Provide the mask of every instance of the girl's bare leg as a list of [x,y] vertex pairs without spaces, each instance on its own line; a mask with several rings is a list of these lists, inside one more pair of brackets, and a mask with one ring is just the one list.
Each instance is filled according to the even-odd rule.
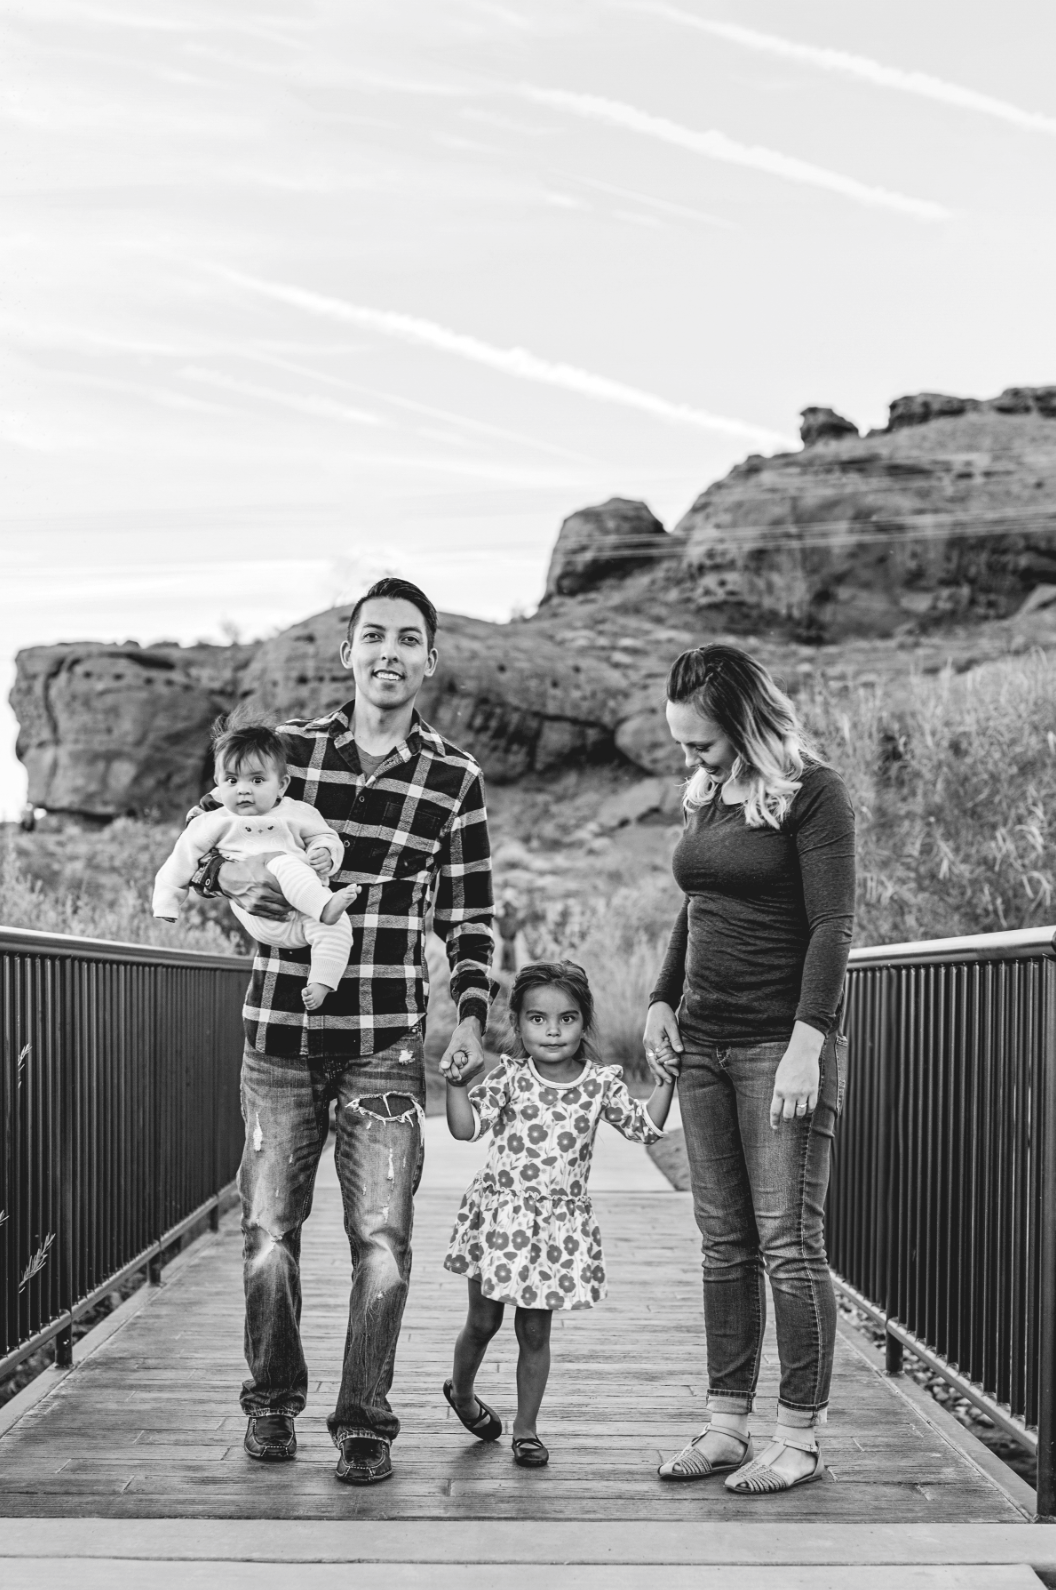
[[518,1407],[513,1429],[514,1437],[537,1436],[536,1422],[547,1382],[551,1363],[550,1342],[552,1315],[550,1310],[517,1307],[515,1318],[515,1327],[519,1348],[517,1372]]
[[466,1322],[456,1341],[452,1374],[452,1400],[457,1412],[471,1418],[480,1412],[474,1392],[475,1379],[490,1342],[501,1326],[505,1305],[484,1297],[479,1281],[471,1278],[468,1282],[469,1308]]

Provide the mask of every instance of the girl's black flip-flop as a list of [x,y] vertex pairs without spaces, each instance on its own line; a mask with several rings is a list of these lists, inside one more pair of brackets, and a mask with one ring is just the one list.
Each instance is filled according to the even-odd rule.
[[527,1467],[542,1467],[547,1465],[549,1460],[549,1451],[541,1441],[535,1436],[516,1437],[512,1438],[513,1459],[516,1464]]
[[451,1380],[446,1380],[443,1386],[443,1394],[464,1427],[479,1440],[489,1442],[496,1440],[502,1433],[502,1421],[492,1409],[477,1396],[476,1401],[480,1411],[475,1419],[466,1418],[455,1405],[453,1398],[453,1384]]

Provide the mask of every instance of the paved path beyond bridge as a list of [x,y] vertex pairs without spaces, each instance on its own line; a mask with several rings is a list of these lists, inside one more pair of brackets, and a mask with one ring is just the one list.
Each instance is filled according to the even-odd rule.
[[[325,1161],[304,1242],[304,1335],[311,1376],[309,1408],[298,1422],[299,1456],[293,1465],[261,1466],[246,1459],[237,1393],[243,1375],[240,1237],[234,1212],[184,1259],[152,1297],[0,1438],[0,1576],[6,1586],[132,1584],[133,1559],[150,1558],[152,1584],[289,1585],[266,1565],[301,1562],[297,1585],[344,1584],[335,1563],[376,1563],[377,1577],[356,1570],[359,1585],[490,1585],[507,1570],[528,1590],[552,1580],[557,1562],[566,1586],[645,1585],[659,1561],[668,1587],[882,1586],[889,1562],[900,1586],[1010,1587],[1032,1583],[1028,1536],[1056,1563],[1056,1531],[1026,1528],[1030,1493],[920,1392],[883,1377],[867,1344],[852,1331],[840,1332],[825,1449],[827,1481],[778,1498],[736,1499],[719,1484],[663,1485],[656,1465],[702,1423],[706,1387],[699,1279],[699,1244],[687,1195],[670,1191],[638,1147],[606,1144],[594,1188],[610,1269],[610,1299],[595,1311],[555,1318],[553,1372],[539,1428],[553,1455],[546,1471],[521,1471],[512,1462],[508,1437],[489,1447],[469,1439],[440,1393],[465,1305],[465,1283],[442,1269],[441,1260],[460,1192],[478,1149],[445,1141],[441,1121],[429,1121],[431,1160],[417,1203],[414,1274],[391,1398],[403,1422],[392,1482],[364,1491],[338,1485],[324,1419],[333,1403],[347,1307],[349,1263],[332,1160]],[[480,1382],[482,1394],[510,1421],[514,1404],[515,1345],[511,1319],[491,1348]],[[766,1346],[757,1428],[767,1430],[778,1385],[773,1335]],[[838,1577],[854,1563],[867,1577]]]

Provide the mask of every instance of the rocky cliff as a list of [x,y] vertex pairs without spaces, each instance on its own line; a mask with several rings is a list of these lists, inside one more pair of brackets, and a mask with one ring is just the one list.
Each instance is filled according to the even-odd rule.
[[[724,635],[741,636],[794,690],[802,679],[821,675],[837,685],[911,667],[965,666],[1022,646],[1056,641],[1056,388],[1011,389],[992,401],[924,394],[894,402],[887,428],[865,435],[829,408],[804,410],[801,452],[749,459],[702,493],[670,533],[643,504],[619,499],[573,514],[561,527],[538,614],[503,626],[444,614],[439,641],[442,665],[421,699],[425,717],[476,753],[493,782],[543,775],[576,762],[609,762],[661,775],[676,767],[662,715],[664,674],[679,649]],[[240,701],[274,720],[327,710],[349,697],[349,678],[337,659],[349,608],[319,614],[256,646],[211,647],[65,645],[22,651],[11,701],[21,726],[17,751],[29,770],[31,804],[102,819],[128,812],[169,817],[185,809],[202,787],[210,722]]]
[[887,429],[862,436],[831,410],[804,411],[804,450],[771,458],[751,457],[705,491],[676,527],[677,561],[695,608],[722,622],[755,630],[765,621],[798,638],[821,642],[939,627],[958,621],[1009,617],[1036,587],[1056,580],[1056,388],[1012,389],[989,402],[927,394],[894,402]]

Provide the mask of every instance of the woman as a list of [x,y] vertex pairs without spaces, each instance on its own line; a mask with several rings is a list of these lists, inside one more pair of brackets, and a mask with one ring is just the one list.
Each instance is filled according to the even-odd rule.
[[[792,705],[760,664],[736,647],[714,644],[679,656],[668,677],[667,723],[692,772],[685,793],[685,829],[673,858],[673,875],[686,896],[650,1004],[644,1042],[655,1078],[676,1072],[697,1223],[702,1233],[704,1311],[708,1353],[710,1422],[679,1455],[659,1469],[662,1478],[689,1480],[726,1472],[726,1488],[743,1495],[782,1491],[824,1475],[816,1432],[826,1417],[835,1337],[835,1300],[824,1247],[823,1214],[835,1122],[842,1100],[838,1024],[854,908],[854,816],[843,782],[807,746]],[[773,1291],[781,1374],[776,1434],[756,1457],[749,1432],[765,1327],[764,1265]]]

